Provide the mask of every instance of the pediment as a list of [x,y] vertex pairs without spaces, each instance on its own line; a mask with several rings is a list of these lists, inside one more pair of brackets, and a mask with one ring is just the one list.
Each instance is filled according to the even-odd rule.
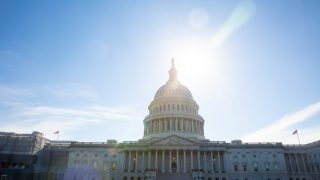
[[155,145],[195,145],[195,143],[191,140],[175,135],[171,135],[173,136],[166,137],[162,139],[156,141],[151,144]]

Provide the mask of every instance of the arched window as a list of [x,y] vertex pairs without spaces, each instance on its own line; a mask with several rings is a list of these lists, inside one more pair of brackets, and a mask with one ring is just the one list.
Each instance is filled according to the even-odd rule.
[[112,162],[112,171],[116,170],[116,163],[114,162]]
[[273,165],[273,168],[276,172],[279,168],[279,165],[276,161]]
[[258,171],[259,170],[258,163],[256,162],[254,162],[253,167],[254,171]]
[[168,111],[170,111],[170,104],[168,104]]
[[270,171],[270,165],[267,161],[267,163],[265,163],[265,171]]
[[243,171],[246,172],[247,170],[247,164],[245,163],[241,166],[243,166]]

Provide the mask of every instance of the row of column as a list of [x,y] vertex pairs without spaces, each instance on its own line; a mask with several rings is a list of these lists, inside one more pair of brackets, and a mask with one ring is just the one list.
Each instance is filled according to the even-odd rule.
[[[127,168],[129,172],[134,171],[134,172],[143,171],[146,169],[158,169],[163,172],[167,171],[171,173],[173,169],[172,165],[175,163],[177,172],[186,172],[193,169],[202,169],[206,172],[208,171],[221,173],[223,169],[223,160],[224,153],[219,151],[203,151],[195,150],[197,151],[191,150],[154,150],[154,166],[151,166],[151,159],[152,154],[151,150],[147,151],[135,151],[137,150],[131,151],[130,150],[125,152],[126,156],[124,164]],[[169,155],[169,167],[166,168],[165,165],[168,159],[166,159],[166,151]],[[197,162],[194,162],[194,155],[197,156],[196,159]],[[183,163],[181,165],[179,158],[182,158]],[[191,163],[188,165],[191,169],[187,169],[187,163]],[[201,156],[203,156],[203,160],[201,165]],[[208,163],[210,163],[210,168],[207,167]],[[180,152],[182,155],[182,157],[179,157]],[[197,168],[194,168],[195,164],[197,165]],[[142,157],[138,157],[140,153]],[[211,156],[208,160],[207,156]],[[139,162],[141,168],[139,168]],[[160,164],[160,167],[157,166]],[[157,162],[161,161],[161,163]]]
[[170,118],[164,118],[156,119],[149,121],[145,123],[144,134],[145,135],[156,133],[165,132],[179,131],[196,133],[200,135],[204,135],[203,127],[203,123],[197,120],[193,119],[179,118],[172,117]]
[[170,104],[167,104],[167,107],[166,105],[162,105],[154,106],[150,109],[149,110],[150,115],[151,113],[162,112],[188,112],[193,114],[197,114],[197,108],[196,108],[193,106],[187,106],[189,105],[183,106],[184,105],[179,106],[179,104],[175,105],[176,104],[172,104],[170,107]]
[[[299,173],[303,172],[307,172],[305,157],[305,155],[301,153],[302,154],[298,153],[289,153],[288,152],[287,157],[289,161],[290,168],[288,169],[291,173],[295,172]],[[300,160],[299,162],[299,158],[300,156]],[[301,168],[301,164],[303,165]]]

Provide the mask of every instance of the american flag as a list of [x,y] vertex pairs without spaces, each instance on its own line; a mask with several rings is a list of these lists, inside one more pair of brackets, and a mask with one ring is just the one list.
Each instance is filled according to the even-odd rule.
[[55,131],[54,134],[59,134],[59,131]]
[[298,133],[298,131],[296,130],[294,131],[293,131],[292,135],[293,133],[293,135]]

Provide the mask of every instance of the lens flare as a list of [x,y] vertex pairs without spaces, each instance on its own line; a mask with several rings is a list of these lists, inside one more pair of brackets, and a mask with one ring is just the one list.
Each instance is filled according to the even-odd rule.
[[226,22],[214,36],[211,40],[210,43],[211,47],[214,48],[218,47],[220,45],[238,29],[250,20],[255,14],[256,9],[254,3],[251,1],[241,1],[236,7]]

